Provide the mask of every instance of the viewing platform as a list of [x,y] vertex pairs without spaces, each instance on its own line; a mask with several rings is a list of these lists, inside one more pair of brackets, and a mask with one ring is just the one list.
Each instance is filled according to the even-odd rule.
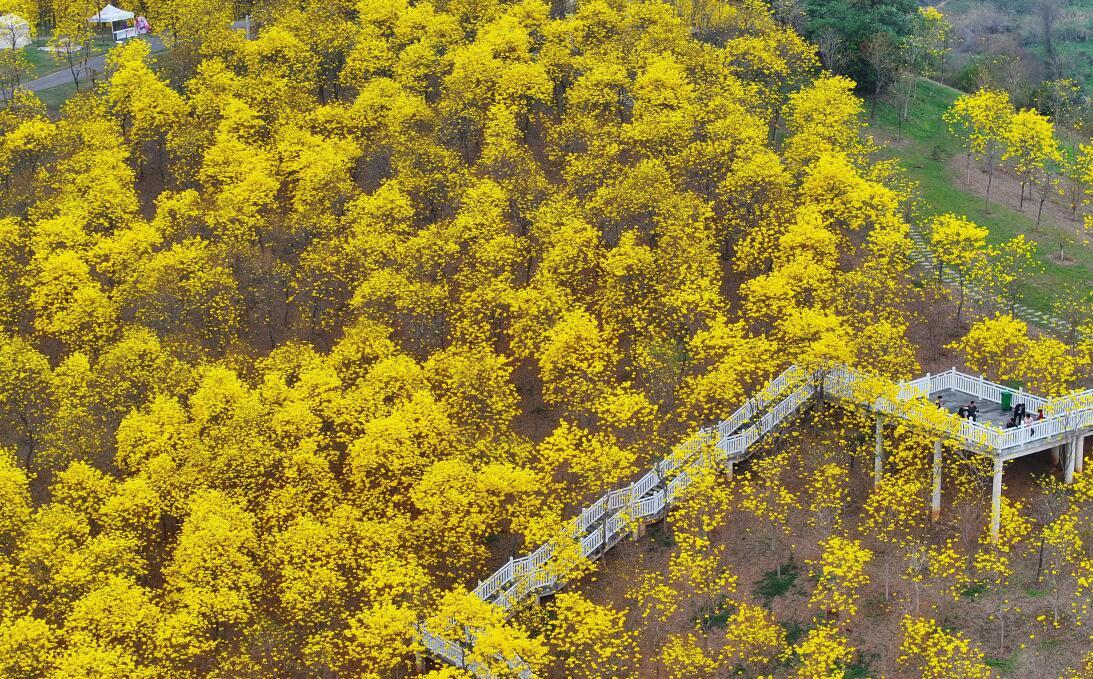
[[[941,374],[930,374],[912,381],[897,383],[895,393],[881,394],[873,403],[861,385],[877,380],[842,367],[829,372],[835,383],[832,394],[871,408],[880,414],[892,415],[925,429],[935,429],[955,440],[966,450],[994,458],[1012,459],[1040,451],[1089,434],[1093,427],[1093,389],[1075,392],[1059,398],[1049,399],[951,369]],[[1034,420],[1025,426],[1006,427],[1013,410],[1002,410],[1003,393],[1011,394],[1011,409],[1022,404]],[[968,406],[973,400],[978,410],[976,419],[960,418],[957,413],[961,406]],[[948,417],[938,418],[931,411],[943,410]]]
[[[935,434],[931,512],[935,520],[941,511],[942,447],[948,445],[991,458],[993,462],[992,500],[990,528],[993,540],[999,536],[1003,469],[1005,461],[1052,449],[1052,459],[1062,463],[1064,482],[1070,485],[1076,472],[1083,472],[1085,439],[1093,429],[1093,389],[1075,392],[1058,398],[1048,399],[951,369],[946,372],[888,386],[881,379],[842,367],[826,372],[823,379],[831,383],[828,391],[833,397],[870,408],[876,413],[875,483],[881,483],[884,460],[884,421],[887,416],[902,419],[921,430]],[[1009,394],[1012,408],[1021,405],[1035,420],[1022,426],[1006,427],[1010,412],[1002,410],[1003,394]],[[960,405],[970,405],[973,399],[978,410],[976,420],[958,417]]]

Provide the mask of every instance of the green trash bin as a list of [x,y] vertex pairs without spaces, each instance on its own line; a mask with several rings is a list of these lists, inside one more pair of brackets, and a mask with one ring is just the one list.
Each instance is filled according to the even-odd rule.
[[1007,391],[1001,391],[1001,407],[1002,411],[1010,411],[1012,407],[1013,392]]

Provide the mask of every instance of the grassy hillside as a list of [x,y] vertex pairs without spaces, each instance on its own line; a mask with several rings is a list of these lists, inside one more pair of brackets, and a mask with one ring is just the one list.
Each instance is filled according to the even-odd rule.
[[[870,129],[883,148],[882,157],[897,157],[911,178],[918,182],[922,198],[921,213],[916,217],[920,222],[934,215],[949,212],[965,216],[990,230],[990,242],[998,243],[1021,234],[1037,243],[1039,256],[1045,270],[1030,281],[1023,302],[1039,310],[1049,311],[1059,289],[1067,284],[1088,284],[1093,273],[1093,250],[1074,243],[1074,225],[1046,216],[1038,230],[1035,224],[1035,208],[1026,204],[1024,214],[1013,205],[999,203],[993,190],[989,209],[985,209],[982,195],[966,186],[960,169],[954,166],[953,159],[964,157],[959,142],[949,134],[941,116],[960,93],[954,88],[924,80],[920,85],[917,99],[901,129],[898,123],[897,108],[890,103],[882,101]],[[1060,249],[1060,242],[1074,263],[1060,265],[1051,257]],[[996,177],[996,187],[1007,180]]]
[[[58,112],[63,104],[77,92],[76,87],[73,83],[69,82],[62,85],[37,92],[37,96],[46,105],[47,109],[53,112]],[[90,86],[80,85],[85,88]]]
[[[956,76],[978,57],[1003,56],[1015,59],[1021,66],[1019,71],[1029,87],[1034,87],[1040,78],[1052,78],[1038,3],[1025,0],[939,0],[933,3],[942,10],[954,27],[956,39],[951,57],[952,75]],[[1059,74],[1077,81],[1087,94],[1093,91],[1093,42],[1089,38],[1093,22],[1093,0],[1061,0],[1057,5],[1057,14],[1052,26],[1052,38]],[[1006,86],[1022,89],[1021,83],[1009,82]]]

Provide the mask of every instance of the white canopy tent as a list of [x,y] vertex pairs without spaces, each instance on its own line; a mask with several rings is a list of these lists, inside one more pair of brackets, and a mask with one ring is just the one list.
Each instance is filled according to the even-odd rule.
[[89,19],[89,22],[99,24],[112,24],[119,21],[125,21],[135,18],[135,13],[120,9],[110,4],[108,4],[95,15]]
[[[111,4],[107,4],[95,15],[88,19],[89,23],[109,25],[115,41],[119,41],[134,37],[140,33],[135,26],[129,26],[129,22],[135,18],[135,13],[115,7]],[[117,30],[116,23],[122,22],[121,30]]]
[[21,48],[31,43],[31,33],[29,24],[19,16],[14,14],[5,14],[0,17],[0,49],[16,49]]

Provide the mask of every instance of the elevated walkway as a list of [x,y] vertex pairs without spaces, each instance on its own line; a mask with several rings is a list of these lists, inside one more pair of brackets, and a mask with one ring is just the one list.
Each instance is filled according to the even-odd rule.
[[[1023,403],[1034,416],[1042,409],[1045,418],[1028,427],[1005,429],[997,425],[1002,397],[1004,386],[954,370],[897,383],[842,366],[810,372],[793,365],[763,387],[726,420],[697,432],[630,485],[608,492],[578,514],[561,534],[525,557],[512,559],[476,587],[472,594],[507,611],[527,599],[551,594],[566,584],[575,562],[600,556],[628,535],[641,536],[644,524],[662,518],[702,470],[713,467],[731,474],[734,465],[753,454],[759,441],[783,426],[815,397],[873,411],[876,417],[876,481],[882,478],[884,423],[886,418],[900,419],[935,436],[933,512],[936,519],[940,509],[942,445],[953,446],[994,459],[994,475],[991,530],[996,537],[999,529],[1002,469],[1005,461],[1057,446],[1066,457],[1064,476],[1069,484],[1075,471],[1082,471],[1083,438],[1093,430],[1093,389],[1049,400],[1017,390],[1012,403]],[[467,660],[466,649],[474,646],[474,630],[465,630],[465,637],[457,642],[434,635],[423,625],[418,627],[423,645],[431,655],[481,677],[490,674]],[[984,416],[977,422],[961,419],[954,413],[966,400],[976,400]],[[532,673],[516,657],[508,661],[523,679],[531,679]]]

